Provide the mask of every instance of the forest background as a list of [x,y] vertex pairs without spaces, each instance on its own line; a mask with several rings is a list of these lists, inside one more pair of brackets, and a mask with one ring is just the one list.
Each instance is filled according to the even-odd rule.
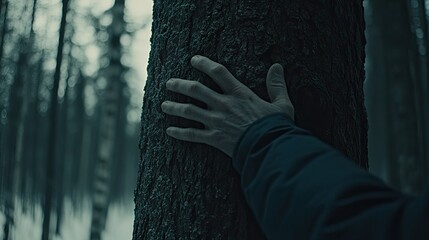
[[[140,119],[150,44],[152,0],[1,0],[0,15],[0,239],[46,239],[50,236],[60,239],[88,239],[101,235],[105,239],[131,239],[133,223],[133,201],[139,158]],[[370,171],[408,194],[417,194],[426,186],[429,170],[429,79],[428,36],[429,0],[400,0],[406,8],[396,8],[386,0],[368,0],[364,2],[367,27],[367,50],[365,92],[369,123],[369,153]]]

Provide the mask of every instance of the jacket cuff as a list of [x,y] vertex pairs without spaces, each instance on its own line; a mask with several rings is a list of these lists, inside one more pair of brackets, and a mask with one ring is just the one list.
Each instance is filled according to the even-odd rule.
[[235,147],[232,160],[233,166],[238,173],[241,174],[245,162],[253,149],[257,149],[272,142],[275,138],[285,134],[285,131],[290,131],[294,129],[294,121],[287,114],[279,112],[265,116],[251,124],[241,136],[238,141]]

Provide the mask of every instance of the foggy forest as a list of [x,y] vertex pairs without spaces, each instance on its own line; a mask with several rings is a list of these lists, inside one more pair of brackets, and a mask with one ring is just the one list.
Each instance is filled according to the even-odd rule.
[[[285,44],[295,45],[290,51],[297,55],[285,60],[282,44],[266,41],[257,25],[273,16],[248,6],[239,9],[238,24],[234,27],[247,30],[237,34],[215,16],[223,16],[228,1],[80,0],[0,0],[0,240],[92,239],[197,239],[204,234],[209,239],[218,239],[216,235],[208,236],[204,229],[195,229],[189,234],[176,230],[174,237],[167,234],[172,229],[160,223],[181,222],[174,208],[184,208],[192,202],[197,193],[206,187],[207,193],[216,201],[236,189],[237,178],[229,165],[219,166],[226,158],[217,151],[205,146],[172,142],[166,139],[164,128],[170,123],[194,124],[164,116],[160,110],[161,101],[168,97],[185,98],[164,93],[164,82],[178,74],[188,78],[198,78],[202,76],[190,71],[189,60],[194,54],[204,54],[230,66],[240,79],[259,79],[242,81],[259,95],[266,96],[266,91],[260,84],[269,64],[281,62],[289,75],[299,71],[300,76],[325,76],[317,70],[302,73],[294,66],[326,64],[318,54],[325,45],[312,27],[330,23],[349,29],[330,19],[321,19],[326,15],[315,16],[297,1],[289,1],[301,16],[294,19],[293,11],[286,13],[295,22],[286,24],[292,37]],[[356,81],[363,80],[365,110],[352,112],[360,117],[343,118],[350,122],[360,122],[350,128],[351,140],[338,143],[337,147],[373,174],[381,178],[391,186],[409,195],[419,195],[428,185],[429,169],[429,0],[366,0],[357,2],[363,5],[364,11],[366,45],[340,60],[345,62],[362,53],[365,63],[361,78],[359,71],[353,72]],[[310,117],[300,108],[302,100],[298,93],[290,95],[297,103],[297,123],[312,129],[323,140],[338,137],[336,130],[304,121]],[[243,43],[235,48],[228,40],[230,36],[244,37]],[[332,93],[331,98],[349,99],[345,89],[342,94]],[[189,216],[201,213],[195,202],[196,213],[189,210]],[[348,103],[355,106],[360,101],[357,97]],[[214,184],[209,178],[224,178]],[[242,58],[244,70],[240,70],[238,62]],[[227,177],[234,179],[229,187]],[[160,216],[151,222],[147,218]],[[336,116],[342,116],[340,112],[332,112]],[[172,167],[179,162],[183,167]],[[300,89],[296,84],[290,89]],[[217,163],[209,164],[215,158]]]

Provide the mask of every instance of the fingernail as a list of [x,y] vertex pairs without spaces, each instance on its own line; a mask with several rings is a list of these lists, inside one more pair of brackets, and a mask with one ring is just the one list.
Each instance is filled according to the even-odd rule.
[[191,59],[191,63],[194,64],[195,64],[195,62],[202,56],[198,55],[194,55]]
[[284,69],[282,65],[278,63],[275,63],[274,66],[276,69],[275,73],[281,76],[282,77],[283,77],[284,71]]
[[279,71],[280,69],[283,70],[283,66],[279,63],[275,63],[274,65],[276,66]]
[[166,85],[168,88],[171,83],[172,83],[173,79],[169,79],[166,83]]

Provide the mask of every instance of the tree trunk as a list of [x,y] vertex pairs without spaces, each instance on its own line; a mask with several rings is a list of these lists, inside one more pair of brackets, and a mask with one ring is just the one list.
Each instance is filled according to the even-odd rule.
[[166,99],[203,105],[199,102],[165,91],[165,82],[172,77],[197,80],[217,91],[221,90],[206,76],[192,69],[189,63],[192,56],[196,54],[204,55],[225,65],[235,76],[263,99],[269,100],[265,83],[267,70],[275,62],[281,63],[286,69],[286,77],[291,99],[296,108],[296,122],[298,126],[308,129],[321,139],[343,152],[361,167],[367,168],[367,122],[363,96],[365,44],[362,0],[344,1],[318,1],[314,0],[274,1],[194,1],[186,0],[176,4],[154,1],[151,49],[148,70],[148,76],[143,103],[142,126],[140,146],[141,150],[141,160],[135,198],[135,218],[133,239],[261,239],[263,235],[243,198],[238,177],[231,164],[231,159],[219,151],[206,145],[183,142],[172,139],[165,134],[166,126],[173,125],[187,127],[203,127],[202,124],[174,117],[166,117],[159,106]]
[[[8,29],[8,17],[9,1],[6,0],[6,1],[3,8],[4,8],[4,11],[2,16],[1,15],[1,10],[0,12],[0,16],[2,17],[3,17],[3,23],[1,24],[1,28],[0,45],[0,69],[2,69],[1,66],[2,65],[1,63],[3,59],[4,47],[5,40]],[[3,3],[3,0],[2,1]]]
[[53,86],[50,101],[49,124],[48,147],[48,154],[46,170],[45,194],[44,198],[43,211],[44,216],[43,221],[42,236],[42,240],[48,240],[50,233],[50,218],[52,206],[53,194],[55,179],[55,159],[57,135],[57,127],[58,123],[57,119],[58,97],[59,82],[61,77],[61,69],[63,58],[64,39],[67,19],[66,21],[69,4],[69,0],[62,0],[62,16],[60,24],[58,47],[56,61],[56,66],[53,81]]
[[45,52],[42,50],[40,58],[37,63],[37,69],[34,74],[35,76],[35,82],[36,80],[34,91],[35,91],[34,102],[32,102],[29,108],[31,109],[32,124],[30,124],[32,132],[30,132],[31,136],[28,140],[28,146],[32,146],[28,151],[30,155],[33,159],[33,161],[30,161],[30,165],[29,168],[32,169],[32,176],[30,190],[31,188],[29,201],[34,203],[38,197],[40,193],[38,187],[41,185],[36,182],[40,181],[39,174],[39,168],[38,164],[44,160],[41,156],[40,141],[41,137],[40,124],[42,121],[41,115],[39,111],[40,98],[39,94],[42,86],[43,72],[43,65],[45,61]]
[[365,66],[367,79],[365,82],[365,99],[367,108],[369,125],[368,138],[369,161],[370,171],[386,181],[389,179],[388,165],[389,163],[389,151],[387,134],[389,130],[387,115],[388,115],[388,102],[385,71],[378,68],[383,67],[379,64],[384,61],[384,49],[382,41],[382,27],[380,23],[379,13],[374,11],[372,4],[372,0],[368,0],[365,14],[366,24],[366,35],[368,40],[367,49],[367,61]]
[[74,127],[72,130],[74,136],[73,149],[73,155],[75,160],[73,165],[73,169],[71,173],[71,179],[77,179],[72,185],[72,194],[71,199],[82,199],[84,195],[83,186],[87,185],[85,181],[88,175],[87,169],[88,155],[88,151],[86,150],[89,145],[87,135],[91,132],[88,128],[88,124],[86,122],[86,116],[84,102],[84,91],[86,84],[85,78],[79,70],[77,78],[77,82],[75,86],[75,94],[76,98],[73,104],[75,110]]
[[90,240],[96,240],[101,239],[101,234],[105,227],[109,203],[111,179],[111,167],[113,160],[113,154],[117,139],[116,133],[118,108],[118,102],[122,90],[120,86],[123,80],[124,68],[121,63],[122,49],[120,41],[121,36],[125,31],[124,13],[125,5],[125,0],[115,0],[115,3],[111,10],[112,14],[112,22],[109,28],[109,47],[108,45],[110,65],[105,70],[107,82],[101,101],[101,116],[99,142],[97,161],[95,167],[95,176],[93,185],[92,202],[92,215],[90,235]]
[[123,199],[125,195],[125,181],[129,175],[127,172],[124,172],[126,165],[129,164],[126,151],[126,140],[129,136],[126,136],[127,122],[127,107],[129,106],[129,102],[125,93],[128,89],[127,84],[122,81],[119,85],[119,94],[117,102],[117,114],[116,119],[117,125],[115,131],[115,136],[117,140],[115,146],[113,150],[113,159],[111,168],[112,178],[111,185],[110,202],[117,202]]
[[[5,134],[6,130],[6,119],[2,116],[0,119],[0,166],[2,167],[0,170],[0,192],[3,192],[4,183],[5,179],[4,180],[5,173],[3,172],[5,168],[6,164],[6,160],[4,156],[6,150],[6,146],[5,148],[7,134]],[[4,44],[6,36],[7,31],[8,11],[8,1],[4,3],[4,0],[1,0],[0,3],[1,3],[0,14],[0,19],[2,19],[2,23],[0,25],[1,32],[0,39],[0,78],[4,78],[2,71],[2,65],[4,49]],[[3,111],[7,112],[7,107],[5,103],[0,104],[0,114],[4,115]],[[3,199],[0,199],[0,204],[2,204]],[[4,13],[3,11],[4,8]]]
[[[34,32],[34,22],[37,0],[33,0],[33,5],[29,31],[28,34],[28,38],[22,40],[20,57],[23,59],[19,64],[22,69],[23,80],[22,92],[23,90],[22,105],[20,110],[17,133],[16,153],[15,154],[17,163],[19,167],[16,171],[15,177],[16,179],[15,184],[21,184],[14,187],[17,193],[24,193],[24,189],[26,186],[26,178],[29,173],[28,169],[29,161],[25,154],[29,149],[24,149],[26,137],[28,137],[28,132],[31,125],[27,125],[29,116],[29,106],[31,99],[35,77],[32,74],[34,69],[30,61],[33,53],[34,43],[35,39]],[[20,195],[23,202],[27,201],[26,200],[23,194]],[[33,123],[35,119],[31,119]],[[22,191],[18,191],[20,187]]]
[[[26,92],[26,71],[25,67],[27,64],[27,59],[28,55],[25,49],[21,48],[20,47],[18,56],[17,67],[15,74],[13,83],[10,90],[7,127],[7,143],[4,155],[6,159],[6,176],[4,185],[5,191],[5,212],[6,218],[4,239],[9,239],[7,233],[11,232],[6,229],[12,227],[14,223],[15,201],[21,165],[21,150],[19,147],[20,139],[23,133],[23,124],[25,112]],[[25,44],[25,39],[19,39],[21,43]]]
[[[384,106],[369,108],[374,118],[378,117],[386,127],[382,130],[373,125],[372,131],[379,131],[377,135],[383,138],[373,142],[374,146],[370,156],[376,151],[387,152],[387,162],[383,164],[387,168],[386,179],[394,185],[407,193],[415,194],[423,190],[425,184],[427,148],[427,129],[424,125],[428,121],[425,107],[428,101],[427,89],[425,88],[427,77],[421,78],[427,74],[423,71],[415,37],[412,33],[412,26],[407,1],[369,1],[373,14],[372,19],[373,25],[377,27],[377,37],[370,37],[375,41],[369,45],[378,50],[369,56],[370,61],[369,76],[372,81],[377,81],[379,85],[373,85],[376,96],[369,104],[381,101],[385,102]],[[369,31],[370,35],[374,31]]]
[[419,78],[415,78],[415,93],[419,97],[415,98],[416,110],[418,114],[418,124],[419,132],[418,130],[419,151],[421,158],[419,160],[417,168],[420,174],[416,187],[417,193],[423,191],[429,176],[429,148],[427,147],[429,143],[429,126],[426,125],[429,121],[429,81],[428,83],[429,75],[429,61],[428,56],[429,40],[429,36],[427,8],[424,0],[414,0],[407,5],[411,8],[412,19],[414,19],[414,24],[412,24],[413,32],[413,38],[416,42],[414,54],[414,58],[416,59]]
[[70,139],[69,120],[69,97],[69,91],[70,93],[69,84],[70,79],[72,76],[72,70],[74,67],[72,62],[73,60],[70,52],[68,54],[67,75],[65,80],[64,95],[61,103],[59,107],[60,111],[59,117],[60,121],[58,125],[60,130],[57,134],[59,145],[57,149],[57,155],[56,170],[57,176],[55,179],[56,207],[56,222],[55,233],[57,236],[61,236],[61,227],[63,215],[64,200],[64,196],[67,191],[65,188],[65,183],[68,179],[66,178],[68,169],[67,165],[70,160],[70,153],[69,148],[70,144],[69,137]]

